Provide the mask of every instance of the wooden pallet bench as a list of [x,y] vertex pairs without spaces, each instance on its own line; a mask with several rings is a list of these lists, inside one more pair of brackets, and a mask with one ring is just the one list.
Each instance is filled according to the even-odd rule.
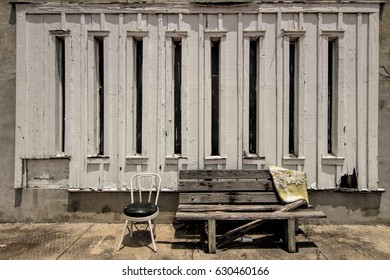
[[[286,220],[286,238],[289,252],[296,252],[296,224],[299,219],[310,219],[325,218],[326,216],[323,212],[307,208],[305,201],[299,201],[283,205],[274,188],[269,170],[181,170],[179,174],[179,204],[175,219],[185,221],[202,220],[207,221],[208,247],[209,253],[215,253],[216,249],[224,246],[250,231],[266,220]],[[221,220],[248,221],[247,223],[216,238],[216,222]]]

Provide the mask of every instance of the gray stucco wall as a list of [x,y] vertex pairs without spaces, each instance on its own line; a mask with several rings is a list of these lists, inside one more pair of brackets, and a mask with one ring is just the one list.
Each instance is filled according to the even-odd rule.
[[14,215],[15,211],[13,203],[14,201],[13,180],[14,168],[14,149],[15,117],[15,65],[16,59],[15,55],[16,41],[15,31],[16,27],[14,24],[15,20],[11,12],[11,5],[4,1],[0,1],[0,8],[0,83],[0,220],[7,216],[10,217]]
[[[386,213],[387,221],[389,221],[390,211],[390,147],[389,143],[390,137],[390,1],[388,0],[387,1],[383,8],[380,24],[380,58],[379,62],[381,67],[380,71],[379,92],[379,160],[379,185],[387,191],[382,197],[381,212]],[[383,74],[382,70],[386,70]]]
[[[91,193],[70,194],[65,190],[13,190],[15,137],[15,60],[16,40],[14,11],[9,3],[1,1],[0,6],[0,144],[0,222],[17,221],[35,221],[39,222],[56,221],[79,221],[118,222],[122,219],[120,214],[122,207],[129,199],[128,194],[114,193],[105,194]],[[380,187],[385,189],[386,193],[358,194],[327,192],[320,192],[310,193],[310,199],[312,204],[327,213],[329,223],[379,223],[390,224],[390,146],[388,142],[390,138],[390,3],[386,3],[383,9],[380,28],[380,59],[379,118],[379,181]],[[177,193],[164,193],[160,202],[163,212],[158,221],[162,222],[168,222],[172,220],[177,202]],[[85,2],[107,2],[94,0]],[[127,2],[115,0],[114,2]],[[63,1],[50,1],[54,2],[65,2]]]

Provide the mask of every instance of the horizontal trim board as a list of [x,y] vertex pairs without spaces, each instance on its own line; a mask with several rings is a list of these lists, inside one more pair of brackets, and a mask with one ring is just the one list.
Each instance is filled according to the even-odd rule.
[[234,193],[221,192],[217,193],[179,193],[179,203],[182,204],[198,203],[207,204],[239,204],[262,203],[269,203],[267,204],[275,203],[279,203],[279,199],[275,192],[250,192]]
[[180,170],[179,173],[179,179],[270,179],[271,177],[269,170]]
[[244,37],[258,38],[256,37],[264,37],[266,32],[265,30],[245,30],[243,31]]
[[183,192],[195,192],[210,191],[214,192],[221,191],[274,191],[273,185],[271,180],[265,179],[261,179],[257,181],[234,181],[218,182],[204,181],[200,182],[196,181],[179,181],[178,186],[178,191]]
[[148,37],[149,33],[147,30],[128,30],[127,33],[127,37]]
[[332,37],[336,38],[341,37],[339,38],[344,37],[345,31],[343,30],[322,30],[321,32],[321,36],[328,37]]
[[165,34],[166,37],[171,37],[175,38],[186,37],[188,36],[188,32],[187,31],[177,30],[169,31],[171,30],[165,32]]
[[276,220],[299,219],[324,218],[326,218],[326,214],[321,211],[313,210],[300,210],[302,211],[288,212],[245,212],[229,213],[217,211],[192,213],[190,212],[180,212],[176,213],[176,219],[181,220],[255,220],[259,219],[270,220]]
[[282,208],[282,205],[220,205],[198,204],[180,204],[178,208],[179,213],[180,212],[202,212],[213,211],[236,212],[259,212],[274,211],[278,210]]
[[54,36],[69,36],[70,34],[70,30],[68,29],[59,29],[55,30],[50,30],[49,33]]
[[282,36],[295,38],[304,37],[306,35],[306,31],[304,30],[282,30]]
[[59,13],[86,14],[91,13],[95,14],[108,13],[124,14],[129,13],[175,14],[180,13],[186,14],[197,13],[207,14],[224,13],[230,13],[234,14],[241,13],[256,14],[260,12],[265,13],[297,13],[301,12],[312,13],[368,13],[379,12],[379,3],[366,2],[368,3],[327,3],[329,4],[320,3],[300,4],[296,3],[292,4],[284,3],[271,4],[263,3],[256,3],[238,6],[234,5],[230,6],[204,6],[185,3],[166,3],[128,4],[114,3],[110,4],[102,3],[101,4],[93,3],[89,4],[85,3],[52,3],[30,4],[17,4],[18,11],[24,10],[27,14],[48,14]]
[[109,30],[87,30],[88,34],[88,36],[105,37],[109,36],[110,32]]

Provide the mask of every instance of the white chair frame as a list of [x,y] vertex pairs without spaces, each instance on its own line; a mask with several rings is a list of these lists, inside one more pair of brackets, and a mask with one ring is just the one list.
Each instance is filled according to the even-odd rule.
[[[138,194],[139,202],[142,202],[142,191],[149,191],[147,203],[152,201],[152,194],[155,193],[155,198],[153,202],[156,206],[159,198],[159,194],[161,187],[161,178],[159,174],[153,173],[140,173],[132,176],[130,184],[131,198],[131,203],[134,203],[134,193],[137,186],[138,188]],[[151,215],[143,217],[131,217],[124,214],[126,221],[122,233],[121,240],[118,246],[119,251],[123,246],[123,240],[125,235],[126,229],[129,231],[131,238],[133,235],[133,225],[136,223],[147,223],[147,228],[149,228],[154,251],[156,252],[157,250],[155,242],[155,226],[154,219],[158,216],[159,212],[159,208],[157,206],[157,211]],[[150,185],[144,188],[142,184],[146,178]]]

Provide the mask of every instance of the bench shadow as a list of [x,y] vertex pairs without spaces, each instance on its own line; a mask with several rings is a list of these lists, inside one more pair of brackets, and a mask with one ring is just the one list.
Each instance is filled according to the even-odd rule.
[[[222,247],[218,248],[219,250],[240,249],[281,249],[287,252],[288,251],[287,244],[284,240],[284,225],[283,221],[268,221],[245,234],[246,236],[250,236],[253,240],[250,242],[242,242],[240,237],[237,239]],[[174,224],[175,234],[175,240],[179,240],[171,243],[171,249],[199,249],[207,251],[207,235],[205,229],[205,222],[192,222],[190,223],[183,223],[183,222]],[[217,245],[218,243],[218,237],[225,233],[246,223],[247,222],[233,221],[218,221],[217,228]],[[317,246],[314,242],[308,241],[297,241],[297,249],[302,248],[317,248]],[[297,235],[306,235],[300,228],[297,231]]]

